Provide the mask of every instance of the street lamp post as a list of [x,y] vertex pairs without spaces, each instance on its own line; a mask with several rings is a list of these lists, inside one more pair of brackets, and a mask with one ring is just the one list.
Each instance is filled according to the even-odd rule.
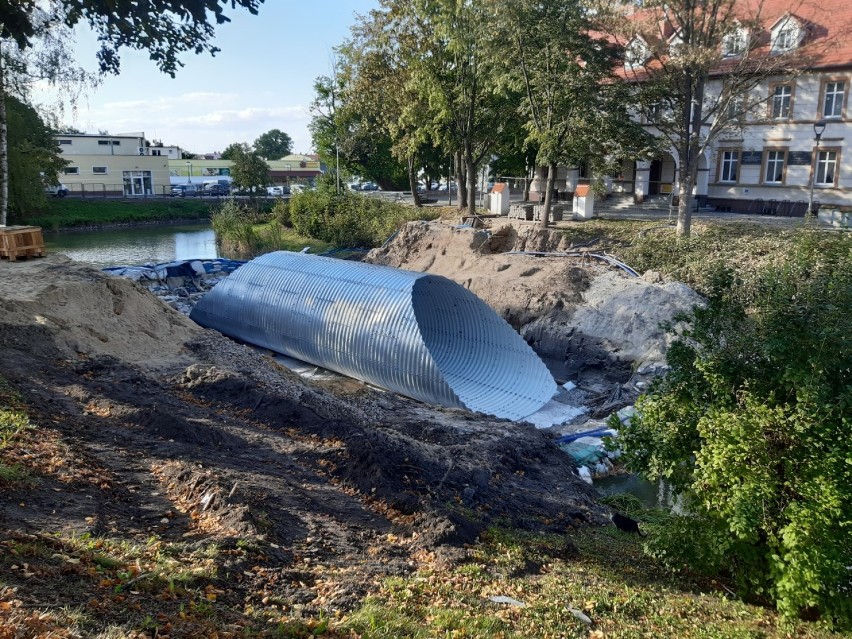
[[291,180],[291,176],[290,174],[291,170],[291,166],[289,163],[284,165],[286,174],[286,182],[289,186]]
[[185,163],[187,167],[187,184],[191,183],[192,164],[190,161],[186,161]]
[[814,213],[813,204],[814,185],[816,180],[816,174],[819,168],[819,145],[821,137],[826,127],[827,123],[823,120],[818,120],[813,126],[816,144],[810,183],[808,206],[806,214],[807,217],[811,217]]

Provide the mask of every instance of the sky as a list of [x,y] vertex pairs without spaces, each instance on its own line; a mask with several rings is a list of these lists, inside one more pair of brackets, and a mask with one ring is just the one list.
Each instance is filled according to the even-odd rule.
[[[233,22],[217,27],[214,44],[222,50],[216,56],[187,54],[181,58],[185,63],[173,79],[159,71],[143,52],[123,51],[120,76],[108,76],[78,102],[75,117],[68,113],[62,122],[88,133],[104,130],[112,134],[143,133],[148,140],[159,140],[197,154],[221,151],[232,142],[252,142],[262,133],[277,128],[292,136],[295,153],[310,153],[312,145],[308,128],[314,81],[318,76],[330,74],[334,48],[347,38],[358,14],[363,15],[378,6],[378,0],[312,0],[305,2],[286,0],[266,0],[256,16],[244,11],[228,11]],[[75,47],[78,63],[90,69],[95,69],[94,58],[97,44],[92,34],[78,29]]]

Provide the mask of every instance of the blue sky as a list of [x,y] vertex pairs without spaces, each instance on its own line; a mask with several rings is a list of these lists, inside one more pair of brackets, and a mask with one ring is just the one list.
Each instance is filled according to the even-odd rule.
[[[261,134],[273,128],[282,129],[294,139],[294,152],[310,152],[312,148],[307,126],[310,120],[309,110],[316,76],[329,75],[334,47],[347,38],[356,14],[364,14],[378,6],[378,0],[312,0],[308,2],[266,0],[258,15],[231,12],[232,22],[218,28],[215,43],[221,50],[216,56],[188,54],[183,57],[185,64],[174,79],[160,73],[144,53],[127,51],[122,56],[122,70],[119,76],[109,76],[78,103],[76,117],[66,116],[63,121],[86,132],[108,131],[113,134],[143,132],[149,140],[157,139],[168,145],[176,145],[195,153],[219,152],[232,142],[252,142]],[[94,68],[95,38],[89,33],[77,31],[76,49],[79,63],[88,68]]]

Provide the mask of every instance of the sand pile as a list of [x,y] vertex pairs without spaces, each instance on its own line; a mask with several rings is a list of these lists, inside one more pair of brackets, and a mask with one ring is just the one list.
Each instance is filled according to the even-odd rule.
[[184,316],[154,299],[149,291],[127,279],[111,277],[96,269],[73,261],[62,255],[50,255],[42,259],[14,262],[0,261],[0,340],[12,347],[53,357],[72,359],[109,355],[126,362],[151,368],[165,368],[184,365],[190,361],[183,349],[183,344],[203,330]]

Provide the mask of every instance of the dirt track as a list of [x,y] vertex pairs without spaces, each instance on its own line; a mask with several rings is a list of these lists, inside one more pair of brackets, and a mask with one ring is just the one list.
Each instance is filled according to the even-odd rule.
[[[353,382],[333,393],[323,386],[304,382],[257,351],[201,329],[142,288],[56,256],[19,263],[0,262],[0,375],[24,396],[36,428],[30,448],[6,450],[3,462],[27,466],[37,479],[36,484],[7,486],[0,504],[0,528],[8,538],[57,532],[118,536],[139,544],[153,536],[203,543],[215,540],[225,549],[245,539],[261,549],[250,565],[223,552],[217,560],[217,574],[235,599],[262,591],[309,608],[346,609],[362,598],[379,576],[408,571],[423,550],[453,559],[453,548],[474,539],[483,526],[499,522],[534,530],[566,531],[583,522],[601,523],[604,515],[594,502],[593,490],[575,476],[566,456],[535,428],[455,411],[436,410]],[[9,556],[0,565],[26,602],[38,603],[48,596],[58,605],[81,606],[90,594],[61,571],[34,582],[9,571]]]

